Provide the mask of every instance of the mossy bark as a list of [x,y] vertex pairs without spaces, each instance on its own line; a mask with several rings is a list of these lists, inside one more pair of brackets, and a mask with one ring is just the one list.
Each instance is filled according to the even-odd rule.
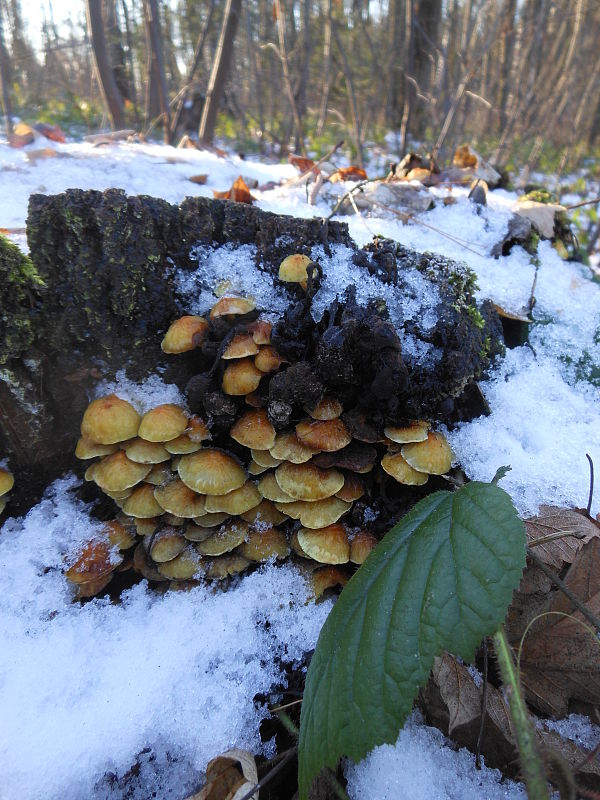
[[276,276],[280,260],[294,252],[310,253],[312,246],[343,244],[356,250],[358,263],[377,274],[384,263],[387,280],[400,275],[403,268],[415,266],[446,287],[433,341],[444,353],[445,372],[409,376],[427,402],[426,412],[444,419],[459,418],[457,396],[485,367],[495,332],[476,310],[468,271],[448,260],[419,255],[394,244],[381,242],[359,251],[349,237],[347,225],[315,219],[300,219],[264,212],[249,205],[190,197],[178,206],[148,196],[129,197],[119,190],[97,191],[70,190],[58,196],[32,195],[27,222],[31,261],[9,244],[0,243],[0,271],[9,276],[1,286],[5,350],[0,351],[0,458],[8,457],[17,481],[8,512],[22,513],[41,493],[49,481],[77,465],[73,456],[81,417],[97,382],[123,369],[136,381],[164,367],[167,379],[183,388],[197,369],[190,357],[166,357],[159,348],[162,336],[173,319],[187,311],[185,298],[175,295],[174,269],[193,269],[196,264],[189,254],[195,244],[255,244],[257,268]]

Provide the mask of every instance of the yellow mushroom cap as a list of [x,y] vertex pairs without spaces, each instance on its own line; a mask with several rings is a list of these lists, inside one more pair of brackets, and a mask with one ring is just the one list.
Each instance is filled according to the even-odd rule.
[[271,468],[278,466],[282,463],[282,459],[273,458],[269,450],[264,450],[252,448],[251,453],[252,458],[260,467]]
[[290,550],[285,534],[280,531],[276,528],[269,528],[264,530],[254,531],[249,534],[247,541],[243,542],[239,548],[239,554],[251,561],[265,562],[273,558],[278,559],[286,558],[289,554]]
[[262,497],[276,503],[290,503],[295,499],[281,489],[277,481],[273,472],[269,472],[261,478],[258,484],[258,489]]
[[280,461],[288,461],[297,464],[306,462],[319,451],[301,443],[294,431],[277,435],[273,447],[269,448],[269,452],[272,457]]
[[347,583],[350,577],[348,574],[338,567],[330,566],[317,569],[311,574],[311,581],[314,593],[316,599],[320,598],[326,590],[339,586],[344,587]]
[[139,573],[148,580],[155,581],[163,581],[167,579],[159,573],[155,565],[151,560],[148,554],[146,540],[138,544],[134,551],[133,560],[133,567],[135,571]]
[[242,396],[255,391],[258,387],[263,374],[255,365],[251,358],[246,358],[235,361],[227,366],[224,371],[222,381],[222,388],[224,393],[233,396]]
[[422,442],[410,443],[403,446],[401,452],[408,463],[414,469],[428,474],[439,475],[446,473],[450,469],[453,457],[453,453],[446,438],[440,432],[430,432],[426,440]]
[[321,500],[313,502],[307,501],[296,501],[292,503],[284,504],[275,503],[277,509],[288,514],[291,518],[300,520],[302,526],[306,528],[316,529],[326,527],[336,522],[351,508],[352,504],[344,501],[334,496]]
[[122,502],[121,507],[123,512],[130,516],[138,518],[153,518],[163,513],[163,509],[157,502],[154,496],[154,486],[145,483],[135,488],[130,496]]
[[85,460],[114,453],[118,448],[118,444],[105,445],[97,443],[85,437],[80,437],[78,440],[75,451],[75,456],[81,460]]
[[198,451],[202,447],[201,443],[192,441],[187,434],[183,434],[173,439],[164,443],[164,448],[169,454],[176,455],[180,455],[192,453]]
[[228,519],[231,515],[224,512],[217,512],[213,513],[206,513],[193,519],[194,524],[203,528],[213,528],[220,525]]
[[389,426],[384,429],[384,433],[387,438],[397,443],[403,444],[413,442],[426,441],[430,426],[429,422],[422,420],[414,420],[405,426]]
[[230,553],[216,558],[209,562],[206,567],[206,577],[217,580],[222,579],[239,574],[248,568],[251,563],[242,556],[236,553]]
[[138,437],[126,443],[124,449],[129,459],[137,463],[150,464],[152,465],[161,463],[170,460],[170,455],[165,448],[162,443],[148,441]]
[[226,315],[243,315],[248,313],[256,308],[256,303],[253,298],[249,297],[223,296],[218,301],[211,310],[209,315],[211,319]]
[[202,558],[193,545],[187,545],[174,559],[158,564],[158,571],[166,578],[174,580],[189,580],[199,573],[203,573],[203,565]]
[[256,527],[261,526],[266,526],[268,527],[280,524],[288,519],[287,515],[278,511],[272,501],[263,498],[260,504],[241,514],[240,517],[251,525]]
[[180,479],[175,479],[168,483],[154,488],[154,496],[158,504],[164,511],[182,518],[193,518],[201,515],[205,509],[205,497],[193,491]]
[[239,359],[245,357],[254,356],[259,352],[259,348],[250,333],[241,333],[235,335],[226,348],[222,355],[222,359],[227,360]]
[[230,436],[240,444],[248,448],[268,451],[275,444],[276,433],[275,429],[268,418],[267,413],[264,409],[259,409],[247,412],[237,420],[230,430]]
[[206,512],[211,513],[223,512],[233,515],[238,515],[248,511],[260,504],[262,500],[262,496],[255,485],[248,481],[246,484],[224,495],[207,495],[206,499],[205,508]]
[[99,579],[76,584],[76,599],[82,599],[96,596],[109,584],[113,576],[113,572],[111,572]]
[[325,421],[315,420],[302,422],[296,425],[296,434],[301,443],[316,450],[327,452],[334,452],[342,449],[351,443],[352,438],[341,419],[335,417],[334,419]]
[[181,407],[175,404],[166,403],[168,404],[162,404],[152,409],[145,414],[142,419],[139,428],[139,436],[151,442],[166,442],[174,439],[181,435],[186,430],[188,423],[187,415]]
[[399,483],[406,485],[424,485],[428,480],[428,474],[416,470],[410,466],[401,453],[389,454],[384,455],[381,461],[381,465],[385,472],[393,477]]
[[8,493],[5,495],[1,497],[0,498],[0,514],[3,514],[2,513],[6,507],[9,497]]
[[162,350],[166,353],[177,354],[189,351],[194,349],[201,344],[205,337],[209,327],[209,322],[200,316],[186,315],[173,322],[170,326],[162,341],[161,346]]
[[183,530],[183,534],[188,541],[199,542],[204,541],[209,538],[213,533],[212,527],[204,528],[194,523],[188,523]]
[[134,518],[135,531],[141,536],[150,536],[155,532],[158,526],[158,517],[152,518]]
[[85,412],[81,424],[81,433],[83,437],[97,443],[106,445],[128,440],[137,436],[140,423],[140,416],[130,403],[113,394],[92,401]]
[[248,330],[252,335],[254,342],[258,345],[266,345],[270,344],[271,333],[272,329],[272,323],[260,319],[255,321],[248,326]]
[[231,551],[240,545],[247,538],[249,530],[248,525],[242,520],[234,520],[226,524],[216,531],[207,539],[201,542],[196,542],[196,549],[200,554],[208,556],[218,556]]
[[152,466],[151,470],[145,478],[144,477],[145,482],[150,483],[156,486],[160,485],[170,480],[173,476],[169,465],[163,463]]
[[141,464],[131,461],[123,450],[107,456],[93,466],[92,479],[104,492],[119,492],[130,488],[141,482],[152,469],[151,465]]
[[378,544],[377,538],[372,534],[366,531],[360,531],[352,537],[350,544],[350,562],[361,565],[370,553],[373,548]]
[[251,460],[248,466],[248,471],[250,475],[257,476],[265,472],[270,468],[264,467],[258,464],[253,460]]
[[289,363],[288,359],[280,355],[276,349],[272,346],[268,345],[260,348],[260,352],[255,356],[254,361],[255,366],[262,372],[265,373],[273,372],[279,369],[282,363]]
[[4,468],[0,468],[0,496],[6,495],[14,486],[14,477],[12,473],[8,470]]
[[166,527],[158,531],[151,537],[148,550],[150,556],[152,560],[158,563],[163,563],[172,560],[184,550],[188,543],[184,536],[175,528],[171,527]]
[[315,420],[326,421],[332,420],[337,418],[343,413],[343,407],[341,403],[337,398],[329,396],[324,396],[317,404],[317,405],[310,409],[306,408],[307,413]]
[[344,475],[335,469],[323,470],[311,464],[294,464],[286,462],[277,467],[275,471],[276,480],[280,488],[287,494],[297,500],[317,501],[330,497],[340,490],[344,484]]
[[178,468],[180,478],[190,489],[201,494],[214,495],[224,495],[242,486],[246,481],[246,473],[237,461],[230,455],[219,450],[211,448],[205,448],[197,452],[182,456]]
[[344,475],[344,484],[340,490],[334,494],[335,496],[345,501],[350,502],[357,500],[365,494],[365,487],[361,478],[357,475],[351,473]]
[[350,560],[350,545],[346,528],[341,524],[333,524],[318,530],[302,528],[298,531],[298,542],[302,550],[307,556],[320,563],[333,564],[344,564]]
[[211,438],[210,431],[205,421],[197,415],[192,415],[188,420],[188,426],[185,432],[190,440],[193,442],[202,442]]
[[308,256],[300,254],[293,254],[288,256],[280,263],[278,276],[280,280],[285,282],[300,283],[305,289],[308,278],[308,267],[312,262]]

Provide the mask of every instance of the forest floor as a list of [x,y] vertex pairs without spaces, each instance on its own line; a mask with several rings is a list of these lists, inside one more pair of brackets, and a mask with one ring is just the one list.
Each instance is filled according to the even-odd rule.
[[[100,598],[81,606],[74,604],[63,574],[64,554],[73,553],[98,527],[86,506],[72,496],[79,479],[68,475],[48,488],[47,496],[23,518],[11,518],[8,506],[0,533],[0,622],[4,643],[0,651],[0,691],[3,721],[0,731],[1,797],[52,800],[149,798],[181,800],[197,788],[208,759],[233,746],[269,756],[274,743],[261,741],[259,727],[269,710],[255,696],[277,702],[276,688],[285,680],[285,665],[299,662],[304,652],[313,648],[332,602],[306,603],[310,593],[303,577],[292,567],[265,566],[222,594],[205,587],[157,595],[141,583],[127,592],[119,606]],[[508,349],[480,385],[492,412],[447,432],[456,459],[470,479],[489,481],[502,464],[512,468],[502,483],[523,518],[537,513],[541,505],[585,508],[589,498],[588,454],[600,466],[600,287],[587,265],[563,260],[548,241],[540,241],[535,258],[518,245],[507,256],[492,258],[491,249],[504,238],[517,194],[501,189],[489,192],[484,207],[470,201],[466,187],[431,188],[435,207],[404,221],[384,207],[342,217],[359,246],[378,235],[392,238],[407,246],[464,261],[477,274],[477,300],[490,298],[507,312],[523,315],[531,308],[528,343]],[[122,143],[107,145],[38,143],[17,151],[0,141],[0,228],[26,250],[25,224],[29,194],[118,187],[130,194],[148,194],[176,203],[186,197],[226,190],[242,174],[262,210],[304,217],[326,217],[351,183],[327,184],[311,206],[305,186],[286,184],[299,174],[294,167],[159,145]],[[473,755],[457,748],[415,713],[394,745],[379,747],[359,765],[346,766],[350,800],[524,798],[522,786],[502,779],[498,770],[475,770]],[[143,405],[182,400],[176,388],[165,386],[158,375],[139,387],[120,375],[108,388]],[[554,727],[589,748],[600,740],[600,727],[574,714]],[[252,292],[252,281],[226,259],[213,265],[215,281],[228,278],[241,292]],[[339,268],[339,291],[358,280],[356,273]],[[385,173],[381,160],[367,171],[370,177]],[[193,314],[205,311],[203,298],[196,298]],[[600,513],[600,500],[595,498],[590,513]],[[570,195],[563,203],[574,203],[582,197]]]

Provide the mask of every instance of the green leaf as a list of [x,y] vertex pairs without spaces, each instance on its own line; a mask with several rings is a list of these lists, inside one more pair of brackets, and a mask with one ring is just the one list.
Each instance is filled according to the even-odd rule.
[[323,627],[307,676],[302,708],[299,745],[299,784],[301,800],[306,798],[313,779],[325,765],[334,768],[342,755],[357,762],[377,745],[394,742],[410,710],[418,688],[426,682],[435,657],[445,650],[470,660],[482,638],[499,629],[525,564],[525,530],[508,495],[497,486],[473,481],[454,493],[440,491],[422,500],[383,539],[346,586]]

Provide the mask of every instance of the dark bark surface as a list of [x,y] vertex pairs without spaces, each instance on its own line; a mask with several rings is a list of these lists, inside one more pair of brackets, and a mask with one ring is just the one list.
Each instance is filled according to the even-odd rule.
[[[257,269],[271,274],[275,283],[281,259],[293,253],[340,244],[356,249],[355,263],[384,281],[397,280],[402,287],[402,269],[416,268],[441,286],[440,320],[430,337],[443,354],[442,365],[429,373],[406,367],[384,305],[374,305],[368,312],[349,298],[321,327],[340,326],[340,334],[352,350],[360,328],[369,330],[381,369],[358,349],[353,365],[358,384],[365,369],[374,406],[380,400],[382,419],[410,410],[448,421],[483,413],[472,383],[485,367],[499,335],[492,316],[477,309],[466,269],[440,257],[422,256],[383,239],[360,250],[352,243],[345,224],[313,219],[298,219],[264,212],[246,204],[190,197],[178,206],[150,197],[127,197],[121,190],[93,191],[70,190],[58,196],[33,195],[29,201],[28,232],[31,262],[10,249],[0,252],[0,269],[21,276],[21,281],[4,281],[3,308],[12,309],[0,319],[7,344],[0,366],[0,458],[7,456],[17,479],[9,510],[13,514],[25,512],[51,481],[69,469],[82,468],[73,455],[82,416],[97,383],[124,369],[130,379],[139,380],[160,370],[164,379],[184,389],[191,377],[199,373],[198,355],[166,356],[160,348],[161,339],[172,320],[189,311],[185,297],[175,294],[174,269],[191,270],[198,266],[189,253],[195,245],[255,244]],[[336,348],[318,346],[315,364],[325,382],[335,381]],[[294,316],[291,312],[278,327],[282,347],[294,337]],[[306,336],[323,342],[324,331],[314,324],[305,326]],[[290,292],[290,312],[298,299]],[[304,310],[300,309],[297,321],[301,328]],[[392,392],[396,379],[402,385]],[[321,267],[327,271],[327,255]]]

